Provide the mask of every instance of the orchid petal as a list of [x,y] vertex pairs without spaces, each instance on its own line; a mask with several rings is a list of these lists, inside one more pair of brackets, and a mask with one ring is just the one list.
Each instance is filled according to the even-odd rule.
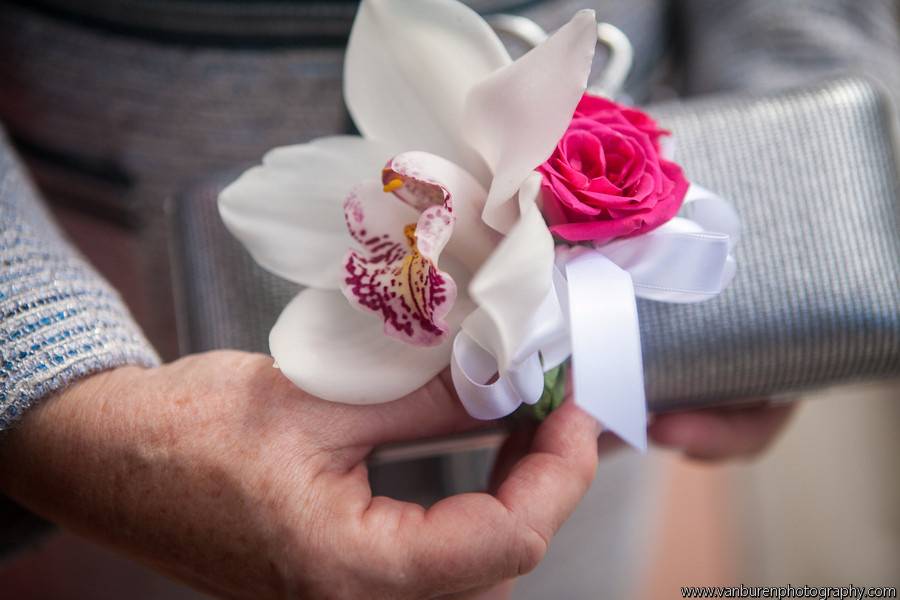
[[487,193],[475,178],[459,166],[441,157],[423,152],[407,152],[394,157],[383,170],[382,179],[385,189],[390,191],[406,203],[420,210],[433,206],[444,206],[452,212],[454,219],[454,231],[447,248],[448,253],[456,258],[473,273],[477,270],[499,243],[500,236],[483,222],[481,216]]
[[486,174],[482,161],[461,138],[465,128],[462,118],[463,105],[469,89],[487,75],[511,62],[508,53],[489,25],[475,12],[460,2],[448,0],[363,0],[350,35],[344,67],[344,91],[346,103],[356,125],[366,137],[396,142],[406,150],[424,150],[446,157],[480,176]]
[[555,256],[553,239],[535,203],[540,192],[541,178],[540,174],[533,174],[525,182],[519,192],[521,218],[474,277],[468,288],[470,296],[479,309],[463,322],[463,330],[481,346],[496,357],[501,374],[540,349],[540,338],[551,339],[553,333],[562,326],[563,314],[557,301],[551,318],[538,325],[532,317],[536,314],[547,315],[555,299],[548,297],[554,293],[553,280]]
[[274,149],[265,156],[262,165],[251,168],[219,194],[219,211],[226,226],[243,244],[261,266],[279,276],[304,285],[337,290],[343,277],[343,262],[348,248],[352,243],[344,221],[343,202],[353,185],[376,174],[395,151],[392,147],[355,136],[338,136],[318,139],[310,143]]
[[[438,346],[424,348],[413,346],[384,335],[380,322],[371,315],[354,309],[337,291],[306,289],[295,297],[284,310],[270,333],[270,351],[281,371],[297,386],[318,397],[331,401],[354,404],[375,404],[398,399],[421,387],[449,364],[452,338]],[[455,310],[450,318],[455,332],[460,319]],[[460,315],[467,308],[457,303]]]
[[371,181],[360,185],[345,201],[345,213],[347,225],[352,236],[362,248],[348,253],[345,263],[345,278],[341,289],[347,299],[360,309],[378,314],[384,320],[384,334],[415,345],[428,346],[442,344],[449,329],[445,319],[456,299],[457,289],[454,279],[438,267],[439,258],[453,231],[453,215],[445,206],[432,206],[420,213],[404,202],[384,191],[378,182]]
[[513,198],[516,191],[529,174],[548,158],[565,132],[587,85],[597,39],[597,26],[593,10],[582,10],[548,39],[512,64],[495,72],[473,88],[466,101],[464,120],[468,141],[480,153],[494,174],[483,217],[491,227],[505,233],[512,227],[517,217]]

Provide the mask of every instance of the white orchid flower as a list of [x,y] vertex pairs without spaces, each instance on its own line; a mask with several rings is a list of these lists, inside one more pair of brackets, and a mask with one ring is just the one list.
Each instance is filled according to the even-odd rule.
[[320,397],[345,403],[377,403],[397,399],[419,388],[449,364],[453,338],[462,326],[496,359],[501,374],[530,351],[528,316],[542,305],[553,288],[554,242],[535,205],[539,188],[534,169],[548,158],[566,129],[587,84],[598,30],[593,11],[582,11],[539,46],[513,63],[498,37],[480,16],[456,0],[363,0],[354,24],[345,58],[344,93],[351,116],[363,135],[331,137],[273,150],[220,194],[219,205],[224,223],[266,270],[307,287],[287,305],[270,334],[270,351],[283,373],[300,387]]

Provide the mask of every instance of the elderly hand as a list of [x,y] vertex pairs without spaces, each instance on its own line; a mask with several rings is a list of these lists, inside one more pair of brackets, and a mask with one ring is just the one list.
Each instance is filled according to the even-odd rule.
[[445,378],[439,378],[404,399],[377,406],[336,405],[308,396],[289,383],[265,356],[233,352],[216,352],[188,357],[158,369],[120,368],[84,379],[32,411],[0,444],[0,489],[35,512],[77,532],[123,551],[162,571],[209,592],[230,597],[377,598],[466,598],[536,567],[552,537],[586,491],[596,470],[597,423],[568,402],[539,427],[526,452],[504,462],[494,492],[453,495],[429,508],[372,495],[364,463],[373,446],[483,426],[466,415]]

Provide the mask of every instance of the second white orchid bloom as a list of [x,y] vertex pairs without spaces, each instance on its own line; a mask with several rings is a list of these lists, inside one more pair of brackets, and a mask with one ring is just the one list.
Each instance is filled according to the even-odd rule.
[[345,59],[344,87],[347,106],[362,136],[337,136],[273,150],[220,194],[221,218],[264,269],[307,287],[282,312],[270,335],[270,350],[281,370],[299,387],[328,400],[350,403],[377,403],[397,399],[419,388],[449,364],[453,338],[462,326],[495,359],[501,374],[534,350],[528,316],[540,309],[553,289],[554,242],[535,205],[540,188],[534,170],[549,156],[566,129],[588,80],[597,34],[594,11],[582,11],[539,46],[514,63],[486,21],[456,0],[363,0],[353,27]]

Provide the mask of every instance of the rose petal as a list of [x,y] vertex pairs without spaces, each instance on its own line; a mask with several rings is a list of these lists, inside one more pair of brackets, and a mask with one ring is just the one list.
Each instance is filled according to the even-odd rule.
[[[560,178],[552,175],[548,177],[549,186],[553,192],[553,196],[559,201],[561,205],[582,217],[593,217],[603,214],[605,209],[585,203],[571,191],[569,190],[566,182]],[[579,192],[579,195],[587,195],[583,192]]]
[[658,150],[660,149],[660,137],[669,136],[670,132],[660,127],[654,119],[642,111],[618,104],[606,98],[585,94],[576,109],[576,116],[608,122],[614,121],[619,122],[625,121],[647,135]]
[[445,0],[365,0],[361,4],[350,35],[344,67],[344,91],[346,103],[356,125],[367,138],[395,141],[405,150],[423,150],[446,157],[479,176],[486,175],[484,163],[461,138],[467,128],[462,119],[463,104],[470,88],[487,75],[511,62],[508,53],[494,32],[480,16],[460,2]]
[[596,20],[593,10],[581,10],[573,19],[545,41],[512,64],[494,73],[472,89],[466,102],[464,124],[468,140],[480,153],[494,173],[483,218],[492,227],[504,233],[510,230],[518,217],[514,200],[516,191],[529,174],[550,156],[569,125],[575,108],[583,94],[591,67],[597,37]]
[[550,229],[553,234],[571,242],[593,241],[597,244],[602,244],[617,238],[631,235],[645,223],[641,217],[630,217],[613,221],[601,221],[571,222],[552,225]]
[[611,182],[605,177],[601,177],[592,180],[589,185],[587,191],[594,193],[615,194],[621,194],[622,190],[617,186]]
[[[371,315],[353,309],[339,292],[307,289],[294,298],[282,312],[270,334],[270,351],[282,372],[295,384],[307,392],[326,400],[354,404],[375,404],[398,399],[421,387],[448,365],[451,348],[450,340],[435,347],[416,347],[384,335],[380,321]],[[453,331],[457,330],[461,315],[471,309],[471,305],[458,303],[459,312],[455,311],[450,320]]]
[[351,241],[346,229],[342,205],[347,194],[360,180],[376,176],[383,164],[396,150],[390,146],[365,140],[356,135],[316,139],[311,143],[274,149],[264,157],[263,164],[247,171],[220,193],[218,205],[221,216],[226,226],[243,244],[260,265],[279,276],[304,285],[333,289],[337,289],[341,283],[343,261]]
[[570,183],[577,188],[587,187],[591,179],[604,176],[607,169],[605,152],[598,138],[588,132],[570,129],[558,146],[563,160],[560,161],[560,169]]

